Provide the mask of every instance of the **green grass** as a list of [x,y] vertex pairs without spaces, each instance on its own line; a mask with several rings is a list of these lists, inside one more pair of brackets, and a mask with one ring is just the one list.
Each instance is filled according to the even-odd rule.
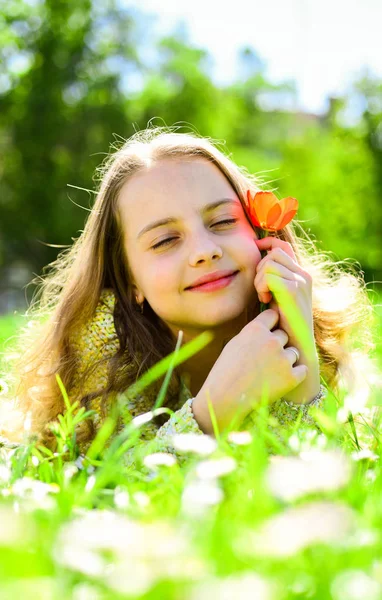
[[14,314],[9,314],[4,316],[0,316],[0,376],[5,373],[7,366],[4,354],[14,341],[17,335],[19,328],[26,325],[28,319],[19,313]]
[[22,315],[18,314],[8,314],[0,317],[0,352],[2,347],[6,341],[17,333],[18,328],[25,320]]
[[[107,422],[84,460],[79,459],[73,432],[73,413],[68,410],[56,431],[58,446],[56,454],[32,443],[14,450],[0,449],[0,598],[61,599],[109,599],[130,598],[200,600],[218,598],[289,600],[305,599],[324,600],[379,600],[382,596],[382,485],[380,420],[373,423],[366,413],[357,416],[355,428],[343,423],[345,394],[336,399],[330,393],[324,409],[316,414],[322,433],[307,424],[269,431],[266,409],[260,410],[252,428],[238,436],[225,434],[203,456],[199,445],[188,451],[167,452],[173,448],[157,448],[165,464],[158,464],[156,452],[142,459],[135,453],[135,463],[128,467],[120,457],[122,447],[131,445],[145,426],[128,423],[122,436],[104,450],[111,423]],[[9,318],[0,322],[3,341],[18,323]],[[370,398],[371,406],[382,402],[375,387]],[[172,369],[171,359],[160,368]]]

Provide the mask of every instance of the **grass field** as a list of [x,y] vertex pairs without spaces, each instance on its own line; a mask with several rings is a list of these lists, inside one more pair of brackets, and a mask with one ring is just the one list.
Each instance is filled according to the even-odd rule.
[[[102,453],[110,423],[106,423],[84,459],[76,451],[71,411],[66,414],[57,433],[58,449],[54,454],[44,447],[31,444],[11,450],[0,447],[0,599],[29,598],[35,600],[88,600],[130,598],[189,600],[233,599],[242,600],[380,600],[382,596],[382,504],[381,423],[369,408],[351,418],[345,409],[346,393],[337,399],[329,393],[324,409],[315,413],[320,429],[298,422],[289,428],[269,430],[266,408],[260,410],[250,431],[225,434],[215,441],[205,435],[196,442],[189,433],[173,438],[173,448],[158,448],[129,466],[122,459],[124,449],[128,448],[145,425],[132,421],[117,441]],[[15,316],[0,319],[0,345],[14,333],[21,321]],[[376,385],[369,396],[370,407],[382,402]]]

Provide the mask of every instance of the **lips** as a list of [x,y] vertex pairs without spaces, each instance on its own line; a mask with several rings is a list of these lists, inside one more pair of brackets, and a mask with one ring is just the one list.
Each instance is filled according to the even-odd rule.
[[218,271],[204,276],[198,279],[191,285],[185,288],[186,290],[206,284],[232,275],[238,273],[238,270],[221,270],[223,271]]

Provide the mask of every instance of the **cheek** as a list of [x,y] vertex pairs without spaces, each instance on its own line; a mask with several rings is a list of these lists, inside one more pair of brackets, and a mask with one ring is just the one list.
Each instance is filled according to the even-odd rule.
[[245,255],[245,263],[249,272],[252,274],[256,274],[256,267],[261,260],[261,254],[253,238],[253,231],[251,231],[250,235],[246,236],[243,251]]
[[178,285],[178,281],[174,265],[166,262],[167,261],[161,261],[160,263],[147,265],[144,271],[143,281],[147,296],[148,296],[152,293],[157,294],[164,294],[173,290]]

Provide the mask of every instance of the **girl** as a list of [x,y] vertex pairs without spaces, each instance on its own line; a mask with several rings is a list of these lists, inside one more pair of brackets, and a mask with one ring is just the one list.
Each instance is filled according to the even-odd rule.
[[[204,349],[174,369],[164,404],[174,411],[167,423],[153,418],[143,429],[143,444],[152,439],[156,447],[172,451],[171,436],[177,432],[213,433],[207,401],[211,400],[219,428],[223,430],[236,417],[242,425],[266,392],[272,413],[282,423],[295,419],[301,409],[305,422],[312,423],[308,406],[321,400],[324,394],[320,379],[337,391],[341,378],[349,385],[353,359],[365,355],[374,347],[371,336],[372,307],[360,276],[343,272],[315,249],[312,242],[290,223],[273,236],[261,237],[262,231],[249,219],[246,192],[259,192],[262,181],[236,165],[209,140],[193,134],[178,133],[174,128],[154,128],[137,133],[107,159],[100,171],[101,179],[97,196],[84,230],[70,249],[60,255],[41,284],[39,308],[34,304],[28,313],[38,317],[38,326],[25,332],[19,341],[24,353],[15,365],[11,416],[0,421],[5,439],[22,441],[27,418],[29,430],[52,449],[56,442],[49,425],[66,408],[55,375],[59,374],[71,400],[96,411],[95,416],[81,423],[76,433],[80,449],[84,453],[121,392],[125,391],[150,367],[174,351],[180,330],[185,344],[207,329],[214,337]],[[125,394],[126,406],[133,417],[152,410],[162,379],[139,394]],[[306,325],[304,341],[278,297],[277,291],[283,289],[296,314]],[[199,285],[204,277],[220,277],[220,284]],[[260,302],[268,303],[270,308],[260,313]],[[352,334],[357,335],[357,352],[352,344]]]

